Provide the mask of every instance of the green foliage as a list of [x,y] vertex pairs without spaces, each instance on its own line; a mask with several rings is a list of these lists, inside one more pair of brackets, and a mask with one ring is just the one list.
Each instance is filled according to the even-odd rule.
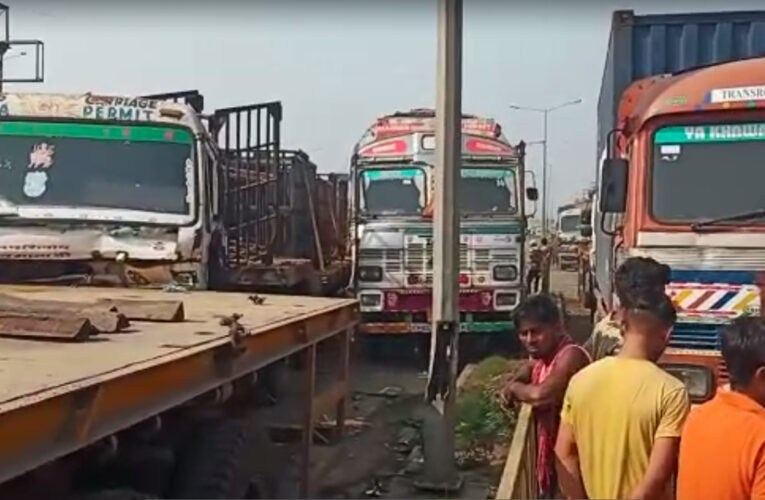
[[456,445],[458,450],[473,457],[489,457],[496,446],[508,444],[515,426],[517,414],[515,410],[503,408],[499,398],[499,394],[508,376],[517,366],[518,360],[510,360],[497,356],[493,356],[478,364],[465,382],[457,399]]

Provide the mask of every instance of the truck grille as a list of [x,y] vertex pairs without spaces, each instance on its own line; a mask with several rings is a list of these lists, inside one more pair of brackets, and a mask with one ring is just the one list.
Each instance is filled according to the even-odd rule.
[[669,341],[669,347],[684,349],[720,350],[719,337],[719,330],[721,325],[715,324],[691,323],[676,323]]
[[[407,272],[422,273],[428,271],[432,271],[433,267],[433,248],[431,242],[408,242],[405,248],[405,267]],[[460,268],[463,270],[469,270],[468,261],[469,261],[467,244],[460,244]]]
[[359,253],[360,262],[364,265],[381,265],[386,272],[402,272],[402,252],[398,249],[361,249]]

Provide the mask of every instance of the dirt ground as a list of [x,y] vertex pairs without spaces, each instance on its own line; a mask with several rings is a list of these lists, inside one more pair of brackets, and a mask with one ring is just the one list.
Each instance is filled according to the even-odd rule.
[[[346,437],[337,445],[317,446],[314,453],[314,473],[318,498],[492,498],[500,477],[504,460],[501,456],[490,465],[459,471],[464,483],[459,493],[422,492],[413,485],[421,470],[423,461],[419,427],[416,415],[423,405],[423,395],[426,379],[413,359],[371,361],[359,353],[354,357],[353,374],[353,396],[348,411]],[[552,292],[561,292],[566,299],[570,334],[581,343],[590,333],[589,316],[576,304],[576,275],[572,273],[554,272],[551,281]]]

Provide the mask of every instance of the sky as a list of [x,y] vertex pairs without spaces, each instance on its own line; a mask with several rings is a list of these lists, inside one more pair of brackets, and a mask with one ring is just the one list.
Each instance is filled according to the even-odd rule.
[[[436,0],[261,0],[241,1],[99,0],[3,0],[10,8],[10,39],[41,39],[45,44],[45,78],[43,83],[6,84],[6,89],[48,92],[97,92],[105,94],[140,94],[197,89],[205,95],[207,109],[278,100],[283,103],[282,147],[307,151],[322,172],[347,172],[353,145],[380,114],[435,105]],[[552,207],[566,203],[593,182],[596,154],[596,108],[613,9],[633,9],[637,14],[762,9],[762,1],[729,0],[725,3],[695,0],[657,1],[594,0],[567,1],[463,0],[463,111],[497,119],[512,143],[542,139],[542,117],[539,113],[511,110],[509,104],[542,108],[581,98],[582,103],[549,114],[548,161]],[[31,76],[34,65],[34,55],[20,56],[17,48],[6,55],[5,71],[8,76]],[[527,164],[541,180],[541,146],[528,146]]]

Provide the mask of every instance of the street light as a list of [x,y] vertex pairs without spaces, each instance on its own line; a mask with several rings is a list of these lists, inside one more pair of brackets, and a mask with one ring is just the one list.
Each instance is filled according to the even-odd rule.
[[569,106],[580,104],[583,100],[579,98],[577,99],[565,102],[552,107],[540,108],[516,105],[509,105],[509,109],[538,112],[543,114],[543,139],[541,142],[543,146],[542,173],[542,230],[543,236],[547,236],[547,155],[548,133],[548,114],[553,111]]

